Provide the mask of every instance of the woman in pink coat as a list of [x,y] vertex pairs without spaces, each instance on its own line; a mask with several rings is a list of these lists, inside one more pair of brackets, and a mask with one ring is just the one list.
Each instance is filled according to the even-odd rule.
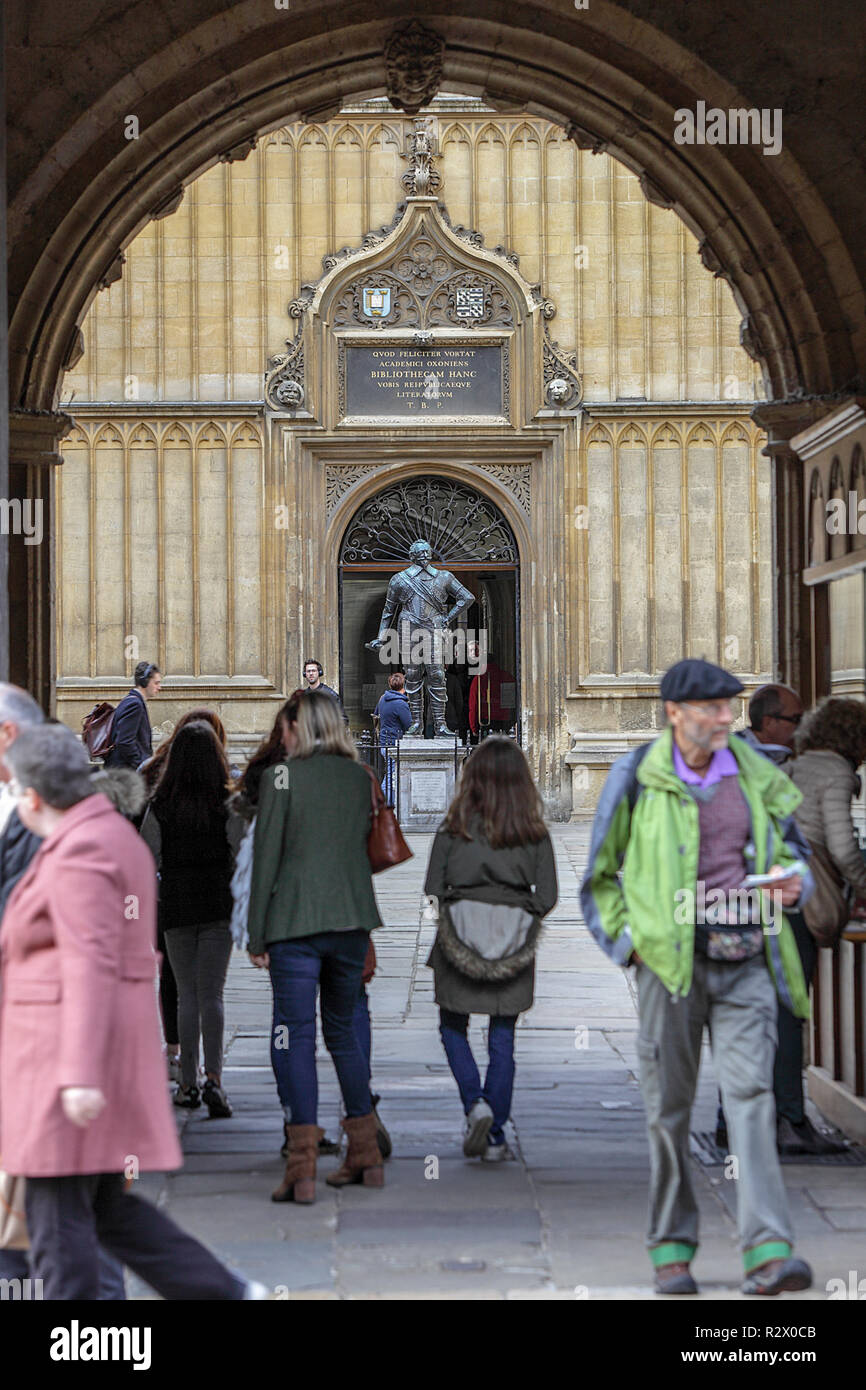
[[96,1299],[98,1288],[98,1242],[167,1298],[236,1300],[262,1296],[262,1289],[233,1274],[156,1208],[135,1195],[127,1180],[144,1171],[178,1168],[182,1158],[165,1082],[155,991],[155,870],[150,850],[104,795],[93,791],[86,751],[73,734],[62,726],[41,726],[22,732],[3,757],[13,776],[20,819],[45,841],[9,899],[0,934],[0,1153],[5,1171],[26,1177],[26,1206],[33,1272],[48,1299]]

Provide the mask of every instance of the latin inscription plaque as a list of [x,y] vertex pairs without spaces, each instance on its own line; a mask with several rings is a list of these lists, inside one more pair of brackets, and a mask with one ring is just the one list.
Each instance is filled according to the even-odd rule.
[[443,346],[419,349],[408,346],[346,346],[345,351],[345,414],[352,416],[408,416],[412,417],[457,416],[501,416],[506,413],[503,384],[503,349],[497,345]]

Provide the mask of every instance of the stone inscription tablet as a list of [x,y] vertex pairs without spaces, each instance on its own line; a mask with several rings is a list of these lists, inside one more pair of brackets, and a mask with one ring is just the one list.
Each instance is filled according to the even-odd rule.
[[502,348],[496,345],[440,347],[418,349],[407,346],[347,346],[345,350],[345,414],[352,416],[409,416],[413,417],[456,416],[500,416],[504,415]]

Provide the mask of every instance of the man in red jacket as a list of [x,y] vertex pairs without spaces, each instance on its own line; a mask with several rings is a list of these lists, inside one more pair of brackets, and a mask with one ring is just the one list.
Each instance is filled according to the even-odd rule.
[[492,654],[488,652],[486,670],[473,678],[470,687],[468,703],[469,724],[473,735],[477,737],[480,731],[488,732],[508,732],[514,724],[516,717],[516,685],[514,675],[499,667]]

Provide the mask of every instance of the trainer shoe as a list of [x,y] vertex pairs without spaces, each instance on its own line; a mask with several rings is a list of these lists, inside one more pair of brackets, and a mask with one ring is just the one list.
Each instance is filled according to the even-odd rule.
[[482,1162],[489,1163],[499,1163],[510,1160],[514,1160],[515,1156],[513,1152],[505,1141],[498,1144],[491,1141],[488,1136],[487,1146],[486,1150],[482,1153]]
[[199,1108],[201,1103],[200,1093],[197,1086],[193,1086],[188,1089],[179,1086],[173,1097],[173,1104],[178,1107],[192,1109]]
[[692,1276],[687,1262],[675,1262],[656,1268],[654,1287],[656,1293],[667,1295],[693,1295],[699,1292],[697,1284]]
[[774,1296],[782,1292],[797,1292],[810,1288],[812,1283],[812,1272],[810,1266],[803,1260],[792,1258],[772,1260],[752,1271],[745,1279],[741,1287],[741,1293],[748,1294]]
[[210,1118],[230,1118],[233,1113],[232,1108],[224,1091],[214,1080],[209,1078],[205,1082],[202,1092],[202,1098],[208,1109]]
[[480,1098],[471,1108],[466,1117],[463,1144],[463,1152],[466,1157],[473,1157],[483,1155],[487,1146],[487,1137],[493,1121],[493,1113],[488,1103]]

